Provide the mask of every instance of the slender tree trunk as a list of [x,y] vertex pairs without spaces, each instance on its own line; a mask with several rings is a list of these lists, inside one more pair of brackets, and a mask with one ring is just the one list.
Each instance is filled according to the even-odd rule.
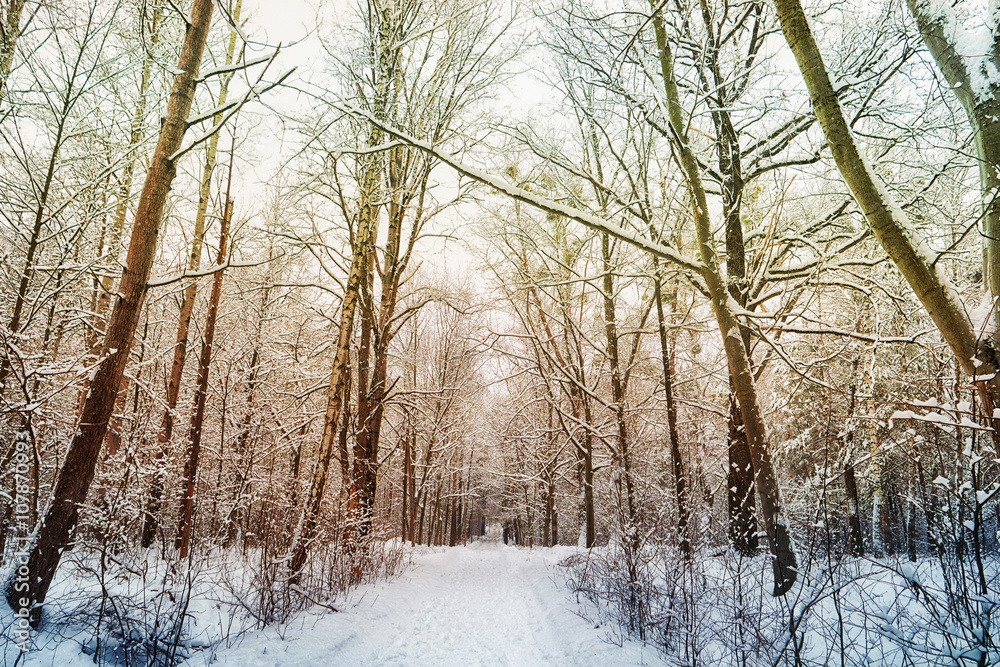
[[[302,518],[291,551],[290,567],[292,583],[297,583],[305,563],[309,546],[317,537],[319,516],[331,461],[333,457],[336,426],[341,411],[356,309],[372,259],[376,238],[382,191],[383,163],[384,158],[379,151],[365,156],[362,168],[361,198],[352,253],[352,259],[342,307],[340,330],[330,384],[325,426],[319,450],[319,458]],[[368,147],[373,148],[381,144],[385,135],[381,125],[388,116],[391,89],[395,82],[401,52],[397,40],[398,23],[401,19],[390,2],[378,7],[378,34],[376,38],[378,65],[373,104],[373,115],[376,121],[370,125]]]
[[[911,500],[907,505],[906,529],[907,553],[909,561],[914,563],[917,562],[916,527],[916,515],[917,509],[915,503]],[[913,479],[916,475],[911,475],[910,489],[914,493],[912,497],[916,497]],[[977,505],[977,512],[982,513],[982,505]]]
[[457,533],[459,528],[458,497],[460,490],[458,471],[456,470],[452,472],[452,488],[449,509],[450,517],[449,538],[448,543],[449,547],[455,547],[457,543]]
[[409,433],[408,431],[403,434],[402,442],[403,454],[403,471],[402,492],[401,515],[401,539],[405,542],[409,536],[408,528],[409,524],[410,489],[412,485],[411,476],[412,458]]
[[299,476],[301,464],[303,441],[309,421],[305,421],[299,429],[299,437],[298,441],[293,449],[290,464],[291,479],[292,483],[288,506],[294,510],[297,506],[298,502],[299,484]]
[[81,505],[85,502],[134,337],[154,255],[164,207],[177,166],[170,157],[180,148],[196,87],[196,80],[208,33],[214,4],[211,0],[195,0],[179,58],[175,77],[159,139],[137,208],[125,267],[105,337],[106,356],[96,371],[77,431],[72,440],[56,482],[52,501],[29,554],[27,590],[21,589],[16,578],[8,583],[6,594],[8,603],[16,610],[31,606],[32,621],[37,625],[41,608],[63,551],[70,543]]
[[545,480],[545,500],[544,537],[544,546],[550,547],[558,543],[558,530],[556,524],[556,510],[555,506],[556,496],[555,484],[550,471],[548,471]]
[[[319,451],[319,457],[300,524],[291,552],[292,583],[297,583],[306,559],[308,548],[317,536],[319,517],[331,462],[335,451],[337,428],[343,407],[348,373],[350,345],[353,333],[355,313],[360,294],[361,284],[372,248],[378,204],[377,199],[377,181],[381,172],[377,158],[373,156],[365,169],[361,210],[354,244],[352,261],[342,307],[340,329],[333,368],[331,375],[324,429]],[[369,140],[369,146],[376,146],[381,142],[382,132],[373,127]]]
[[[418,493],[418,498],[420,501],[420,509],[417,536],[419,542],[423,539],[424,533],[425,517],[430,491],[427,485],[430,468],[431,453],[433,442],[429,443],[427,456],[425,458],[424,471]],[[427,544],[429,545],[430,541],[428,536]],[[428,528],[428,535],[430,531]]]
[[[219,248],[217,263],[220,267],[214,274],[213,285],[209,303],[199,364],[190,434],[185,459],[184,469],[181,479],[181,503],[177,533],[174,546],[181,561],[187,557],[192,535],[194,507],[202,433],[205,413],[214,339],[224,275],[223,267],[227,259],[228,235],[233,209],[228,185],[220,233]],[[230,162],[229,183],[231,187],[232,162]]]
[[[352,462],[348,503],[348,533],[362,539],[366,537],[370,531],[375,494],[375,481],[377,460],[372,451],[371,427],[372,423],[372,406],[369,388],[372,341],[375,314],[372,299],[374,264],[374,251],[368,253],[362,276],[360,298],[362,302],[359,344],[357,356],[357,406],[354,454]],[[372,236],[373,243],[378,231],[373,231]]]
[[791,588],[797,577],[797,558],[771,456],[766,428],[756,391],[756,383],[739,324],[729,305],[730,296],[717,259],[706,195],[702,184],[700,167],[686,140],[678,90],[673,71],[673,56],[668,42],[660,7],[654,2],[653,22],[666,94],[667,112],[690,194],[700,254],[705,267],[702,272],[722,339],[750,450],[765,528],[770,546],[774,576],[774,596],[783,595]]
[[855,472],[853,463],[848,463],[844,470],[845,492],[847,497],[848,507],[848,526],[849,534],[848,538],[849,552],[852,556],[860,558],[864,556],[864,547],[862,527],[860,522],[859,501],[859,495]]
[[[673,387],[674,379],[674,349],[676,345],[676,338],[670,346],[667,335],[662,292],[662,282],[659,271],[659,261],[654,259],[654,293],[653,297],[655,301],[664,385],[668,426],[668,438],[670,447],[678,516],[678,527],[679,549],[686,559],[691,557],[691,546],[688,525],[690,513],[686,477],[684,471],[684,465],[680,449],[677,425],[677,410],[674,400]],[[676,290],[671,304],[673,308],[676,297]]]
[[[851,555],[859,558],[864,556],[864,546],[863,531],[860,513],[860,500],[854,463],[857,426],[855,415],[857,408],[857,385],[856,378],[861,359],[856,357],[853,363],[852,380],[849,389],[849,400],[847,412],[847,430],[844,440],[846,449],[844,474],[845,490],[848,506],[848,544]],[[866,390],[866,394],[870,395],[873,387],[873,377],[866,369],[864,378]],[[858,327],[863,327],[864,317]],[[874,348],[871,353],[874,362]]]
[[620,360],[614,292],[614,268],[612,264],[610,238],[605,234],[601,236],[603,265],[603,297],[605,333],[608,357],[610,365],[612,397],[617,429],[616,437],[618,462],[619,492],[624,491],[624,519],[622,527],[626,534],[633,552],[638,546],[638,530],[635,524],[636,514],[634,484],[632,478],[627,425],[625,415],[625,387]]
[[[359,373],[367,374],[369,351],[373,360],[370,387],[366,382],[363,393],[359,382],[358,405],[358,426],[354,460],[352,497],[355,503],[355,520],[360,536],[365,537],[370,531],[377,479],[380,436],[384,417],[389,353],[392,331],[392,322],[397,303],[399,281],[406,264],[400,260],[402,225],[406,209],[397,200],[400,195],[395,190],[398,178],[390,177],[390,183],[393,187],[393,200],[389,206],[389,221],[381,279],[381,293],[377,321],[373,321],[375,310],[371,298],[375,256],[371,252],[368,270],[369,288],[367,292],[371,307],[364,309],[359,354]],[[392,164],[396,159],[394,153],[389,159]],[[389,171],[395,175],[396,170],[394,166]],[[366,368],[362,370],[362,361]]]
[[[589,549],[596,545],[596,521],[595,498],[595,487],[593,457],[593,435],[589,428],[584,432],[582,457],[583,473],[583,503],[585,519],[585,546]],[[592,423],[591,418],[589,401],[584,396],[584,416],[588,425]]]
[[[192,279],[185,289],[181,303],[173,357],[166,395],[166,404],[157,438],[156,469],[146,504],[141,542],[144,548],[151,546],[157,532],[164,485],[162,465],[167,456],[173,432],[175,415],[185,365],[190,325],[197,294],[197,279]],[[219,134],[215,133],[209,140],[206,151],[206,157],[201,177],[198,206],[196,210],[191,247],[187,270],[193,272],[200,268],[205,228],[205,222],[211,191],[212,178],[216,167]],[[228,67],[234,61],[238,36],[236,32],[231,30],[225,63]],[[221,106],[226,102],[231,76],[223,77],[216,106]],[[239,21],[242,0],[237,0],[232,13],[234,21]],[[216,114],[211,121],[216,125],[222,121],[222,114]]]
[[440,506],[441,486],[440,482],[436,483],[435,496],[431,518],[428,528],[428,538],[427,543],[432,546],[436,546],[438,537],[439,527],[439,522],[438,518]]

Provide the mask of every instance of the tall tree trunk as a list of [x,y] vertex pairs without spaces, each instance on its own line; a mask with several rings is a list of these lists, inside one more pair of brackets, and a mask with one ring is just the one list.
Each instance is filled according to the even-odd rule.
[[[1000,64],[1000,30],[995,3],[989,3],[985,9],[991,14],[983,17],[983,23],[993,32],[988,53],[964,54],[960,50],[963,45],[953,41],[950,22],[961,20],[954,16],[949,17],[933,3],[919,0],[907,0],[907,4],[916,22],[924,42],[956,97],[964,108],[972,130],[979,166],[980,183],[983,212],[984,262],[984,279],[994,304],[1000,299],[1000,199],[997,194],[1000,184],[1000,82],[993,79],[984,91],[974,83],[985,75],[974,70],[983,67],[987,61],[994,71]],[[994,305],[993,316],[995,322],[1000,325],[1000,310]]]
[[[715,144],[721,178],[722,213],[725,224],[726,270],[730,295],[741,308],[746,308],[748,301],[747,268],[744,237],[741,214],[745,182],[743,174],[739,136],[732,122],[730,109],[736,102],[731,91],[738,86],[722,72],[719,60],[719,47],[714,18],[708,3],[702,3],[701,10],[707,38],[705,53],[705,66],[712,77],[705,82],[713,89],[708,99],[718,101],[712,104],[712,118],[716,133]],[[730,382],[730,406],[728,424],[728,468],[727,481],[729,505],[729,535],[733,547],[742,554],[753,555],[758,549],[754,472],[747,434],[734,388]],[[753,368],[750,331],[746,326],[740,326],[740,335]],[[745,66],[750,67],[755,57],[749,53]]]
[[596,517],[594,493],[593,439],[589,430],[584,437],[583,470],[583,482],[584,496],[583,500],[585,524],[585,546],[589,549],[596,546]]
[[[579,423],[581,416],[585,425],[582,441],[577,444],[577,450],[582,486],[582,505],[584,524],[584,545],[589,549],[596,545],[596,520],[593,451],[593,433],[589,425],[593,424],[589,397],[578,388],[584,385],[584,378],[581,355],[574,354],[572,371],[579,386],[571,385],[570,396],[574,418]],[[569,318],[568,309],[564,309],[565,316]]]
[[605,336],[611,376],[611,391],[616,424],[617,455],[619,469],[617,473],[620,496],[624,491],[624,519],[622,527],[633,551],[638,547],[638,529],[635,524],[636,518],[634,483],[632,477],[628,433],[625,410],[625,383],[621,366],[616,318],[616,308],[614,292],[614,269],[612,262],[610,238],[605,234],[601,236],[603,268],[602,296],[604,309]]
[[[873,396],[875,384],[874,366],[876,362],[876,344],[874,344],[861,356],[855,358],[852,365],[852,379],[849,388],[846,433],[844,437],[845,457],[844,480],[848,506],[848,540],[849,552],[856,557],[863,557],[865,552],[860,510],[860,496],[857,483],[854,461],[859,431],[861,435],[861,446],[868,445],[871,455],[870,470],[874,471],[876,478],[881,464],[881,459],[878,449],[875,429],[870,421],[856,419],[858,392],[858,377],[859,367],[865,369],[861,372],[862,396]],[[858,320],[857,330],[866,333],[873,333],[874,327],[871,316],[871,304],[870,299],[863,308],[862,316]],[[877,483],[873,491],[873,504],[879,504],[880,487]],[[878,536],[873,534],[872,546],[877,553],[880,549]]]
[[848,547],[850,555],[860,558],[864,556],[864,544],[860,513],[860,499],[853,460],[854,428],[853,420],[856,407],[856,395],[857,391],[856,378],[857,370],[860,360],[856,358],[853,365],[852,381],[849,390],[849,400],[847,418],[847,432],[845,438],[846,447],[844,473],[845,492],[848,506]]
[[[141,543],[144,548],[150,547],[154,541],[158,525],[164,487],[163,471],[159,469],[167,456],[173,432],[175,415],[185,365],[190,325],[197,294],[197,279],[192,279],[185,289],[181,302],[172,363],[167,387],[166,404],[157,437],[157,451],[155,457],[158,469],[154,474],[145,507]],[[191,248],[187,268],[191,273],[200,268],[205,228],[205,223],[211,191],[212,179],[216,167],[219,136],[217,132],[209,139],[200,184],[198,206],[196,210]],[[234,30],[230,32],[225,65],[231,65],[235,58],[238,34]],[[226,75],[222,79],[216,108],[226,103],[231,75]],[[233,20],[239,21],[242,0],[237,0],[232,12]],[[211,121],[217,126],[222,120],[222,113],[215,115]]]
[[[677,410],[674,400],[674,388],[675,362],[674,351],[676,344],[676,338],[670,346],[667,335],[662,292],[662,281],[659,270],[659,260],[654,260],[654,297],[656,308],[658,329],[667,413],[668,438],[670,447],[678,516],[678,524],[677,528],[680,552],[688,559],[691,554],[691,545],[688,527],[690,512],[686,478],[684,470],[684,465],[680,449],[677,425]],[[676,289],[671,304],[673,310],[676,299]]]
[[[336,428],[342,408],[356,308],[373,258],[380,209],[384,158],[380,151],[363,156],[360,202],[350,268],[342,307],[340,329],[329,389],[325,426],[319,449],[319,456],[309,494],[291,551],[290,567],[292,584],[298,582],[305,563],[309,546],[317,538],[319,516],[335,445]],[[398,23],[402,18],[392,3],[385,3],[378,7],[378,34],[376,38],[378,63],[372,112],[376,122],[371,124],[367,144],[370,149],[382,144],[385,134],[380,124],[387,120],[391,92],[399,66],[400,46],[397,42]]]
[[27,581],[20,582],[14,577],[7,584],[6,599],[15,611],[30,606],[32,622],[37,626],[42,605],[64,549],[69,545],[81,505],[85,502],[133,340],[155,252],[163,211],[176,168],[172,155],[180,148],[194,95],[197,77],[210,25],[214,3],[210,0],[195,0],[179,59],[166,113],[150,168],[137,208],[125,267],[105,337],[106,356],[96,371],[81,418],[56,482],[53,498],[29,555]]
[[862,528],[860,520],[859,503],[859,495],[855,472],[854,463],[846,463],[844,471],[845,489],[848,505],[848,542],[849,552],[852,556],[860,558],[864,556],[864,545]]
[[[396,309],[399,283],[407,261],[400,259],[403,222],[407,209],[401,198],[398,167],[400,147],[390,153],[389,183],[392,193],[388,208],[389,221],[381,277],[381,291],[377,321],[369,321],[369,314],[374,318],[371,283],[373,278],[375,255],[371,253],[368,271],[369,288],[368,292],[370,308],[364,309],[359,356],[359,375],[362,371],[362,359],[367,364],[370,349],[373,360],[370,386],[366,383],[363,398],[359,382],[358,405],[358,433],[355,450],[352,497],[356,501],[357,516],[354,522],[358,527],[359,535],[363,537],[369,533],[376,490],[380,438],[385,409],[389,348],[393,331],[393,319]],[[421,204],[427,181],[424,177],[421,188]]]
[[983,414],[991,423],[995,450],[1000,454],[1000,419],[993,418],[994,408],[1000,404],[1000,378],[995,377],[1000,366],[995,336],[979,334],[957,290],[945,274],[935,255],[922,239],[903,210],[862,154],[846,119],[799,0],[775,0],[778,15],[787,42],[796,59],[809,91],[812,103],[840,173],[849,187],[877,240],[910,285],[955,355],[963,371],[973,377],[985,378],[975,382]]
[[754,478],[755,473],[749,448],[741,408],[731,380],[730,387],[727,444],[728,466],[727,471],[728,507],[729,521],[728,532],[730,541],[734,549],[744,555],[750,556],[756,553],[759,547]]
[[451,495],[449,509],[450,517],[449,536],[448,543],[449,547],[455,547],[457,543],[457,534],[459,526],[458,503],[458,497],[460,493],[460,485],[459,481],[458,470],[452,470]]
[[[247,397],[244,413],[236,440],[236,458],[235,462],[237,481],[233,494],[231,509],[226,520],[226,536],[223,544],[228,548],[236,539],[239,525],[244,522],[248,511],[241,499],[251,492],[251,478],[253,459],[250,448],[254,417],[257,410],[257,389],[260,383],[260,354],[265,319],[271,290],[270,276],[261,295],[260,316],[256,325],[253,349],[247,373]],[[269,254],[269,259],[274,259],[273,246]]]
[[174,545],[180,559],[187,558],[193,527],[193,514],[200,452],[214,339],[224,275],[223,267],[227,259],[228,235],[233,209],[230,193],[233,166],[231,161],[221,227],[217,263],[219,268],[215,271],[204,332],[204,337],[199,360],[198,379],[195,394],[190,433],[181,480],[181,503],[177,533]]
[[[337,432],[345,397],[345,387],[349,373],[349,356],[355,317],[362,282],[372,249],[378,208],[377,183],[381,173],[378,157],[371,156],[365,169],[365,178],[362,190],[362,202],[354,242],[353,255],[342,307],[337,346],[329,387],[325,424],[318,455],[318,460],[301,520],[291,551],[292,583],[297,583],[306,561],[308,548],[318,535],[319,516],[326,487],[330,465],[337,447]],[[373,126],[369,139],[369,146],[381,144],[382,132]]]
[[412,483],[411,479],[412,459],[409,431],[407,429],[402,436],[403,460],[402,500],[401,507],[401,538],[404,543],[409,537],[409,515],[410,499]]
[[[348,534],[363,539],[368,535],[371,525],[372,513],[375,497],[375,481],[377,458],[373,456],[371,431],[372,421],[372,406],[369,388],[372,348],[372,337],[375,315],[372,300],[373,279],[375,254],[373,250],[367,254],[368,261],[363,270],[360,299],[362,303],[356,379],[357,403],[354,454],[352,462],[348,503]],[[372,243],[377,235],[376,229],[372,233]]]
[[783,595],[791,588],[797,577],[797,558],[770,451],[766,427],[757,396],[755,379],[739,324],[729,305],[730,296],[718,262],[706,197],[697,159],[687,143],[679,94],[673,71],[673,56],[668,42],[660,6],[653,2],[653,20],[666,96],[667,113],[690,194],[700,254],[705,267],[702,272],[722,339],[750,450],[765,528],[771,550],[774,575],[774,596]]
[[[425,518],[430,492],[428,485],[429,477],[431,470],[431,462],[434,443],[433,439],[428,444],[428,449],[424,460],[423,471],[417,497],[420,502],[420,508],[417,535],[418,543],[422,540],[424,533]],[[427,543],[429,546],[430,542],[429,537]],[[428,536],[430,532],[428,528]]]

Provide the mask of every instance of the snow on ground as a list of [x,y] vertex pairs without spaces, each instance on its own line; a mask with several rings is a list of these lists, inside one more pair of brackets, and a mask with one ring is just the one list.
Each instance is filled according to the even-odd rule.
[[[529,550],[481,540],[465,547],[415,551],[412,564],[399,578],[362,588],[337,605],[341,613],[303,614],[288,625],[251,633],[236,640],[231,648],[220,647],[212,664],[248,667],[335,665],[339,667],[384,666],[509,666],[610,667],[665,664],[651,647],[627,641],[621,646],[611,642],[612,629],[596,626],[576,613],[579,608],[563,585],[556,563],[574,550],[567,547]],[[190,665],[205,665],[208,655],[192,657]]]

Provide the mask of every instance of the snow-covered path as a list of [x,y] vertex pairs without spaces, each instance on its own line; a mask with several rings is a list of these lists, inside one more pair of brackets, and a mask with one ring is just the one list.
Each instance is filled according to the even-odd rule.
[[564,549],[518,549],[491,542],[479,542],[468,546],[415,554],[412,566],[398,578],[358,592],[347,604],[340,603],[341,613],[304,617],[281,631],[270,630],[245,637],[237,646],[219,651],[216,664],[248,666],[334,665],[339,667],[368,666],[589,666],[662,665],[652,648],[630,643],[620,646],[607,642],[608,629],[591,624],[573,612],[577,606],[557,581],[554,564],[569,551]]

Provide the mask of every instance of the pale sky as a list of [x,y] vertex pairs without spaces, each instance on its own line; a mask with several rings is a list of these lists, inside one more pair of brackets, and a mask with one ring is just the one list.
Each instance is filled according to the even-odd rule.
[[[243,30],[252,41],[287,45],[269,72],[268,79],[295,66],[293,79],[310,80],[323,69],[325,56],[319,38],[321,32],[329,36],[337,22],[351,22],[359,0],[244,0],[243,16],[248,20]],[[265,121],[254,131],[253,148],[262,158],[254,165],[245,165],[243,177],[247,207],[263,208],[263,188],[254,186],[266,181],[277,168],[283,147],[288,154],[289,144],[282,145],[279,123]],[[552,100],[553,90],[532,75],[518,76],[518,83],[499,89],[495,103],[509,121],[530,117],[533,108]],[[429,236],[421,242],[421,260],[436,272],[445,271],[451,275],[463,274],[467,279],[475,259],[455,242]],[[280,91],[274,90],[266,95],[268,106],[287,112],[302,112],[316,101],[290,90]],[[482,213],[477,204],[470,203],[456,207],[440,216],[436,231],[453,231]],[[442,184],[437,190],[438,199],[445,199],[454,187],[454,175],[444,166],[435,173]],[[261,55],[267,52],[263,47],[259,47]],[[462,234],[464,239],[471,238],[471,234]],[[285,141],[294,140],[290,135]]]

